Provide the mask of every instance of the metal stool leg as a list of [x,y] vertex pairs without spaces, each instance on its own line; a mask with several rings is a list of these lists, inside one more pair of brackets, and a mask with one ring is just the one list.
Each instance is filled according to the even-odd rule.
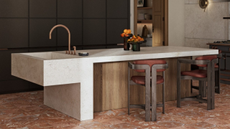
[[179,60],[177,62],[177,107],[181,107],[181,66]]
[[162,105],[163,103],[162,110],[164,115],[165,113],[165,72],[164,70],[163,75],[164,81],[162,87]]
[[212,94],[212,79],[211,81],[212,77],[211,64],[211,62],[208,66],[207,71],[207,110],[212,110],[212,97],[213,99]]
[[130,69],[128,67],[128,115],[130,115]]

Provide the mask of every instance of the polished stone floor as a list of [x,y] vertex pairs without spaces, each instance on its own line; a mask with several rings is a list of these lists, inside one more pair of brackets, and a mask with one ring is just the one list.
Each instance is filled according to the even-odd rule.
[[113,128],[122,129],[129,128],[133,129],[156,128],[165,129],[169,128],[178,129],[196,129],[194,128],[203,129],[207,128],[220,129],[230,129],[230,85],[222,85],[221,94],[216,94],[216,106],[215,110],[207,111],[206,108],[206,104],[201,104],[197,102],[190,101],[182,102],[182,108],[176,108],[176,101],[168,102],[166,104],[166,114],[161,114],[161,108],[157,108],[158,122],[144,122],[145,114],[144,110],[140,109],[131,109],[131,116],[127,115],[127,109],[112,110],[94,114],[95,119],[93,120],[81,122],[65,115],[48,107],[43,104],[43,91],[34,92],[20,93],[4,95],[0,95],[0,129],[6,129],[10,128],[14,129],[58,129],[56,128],[65,129],[102,129]]

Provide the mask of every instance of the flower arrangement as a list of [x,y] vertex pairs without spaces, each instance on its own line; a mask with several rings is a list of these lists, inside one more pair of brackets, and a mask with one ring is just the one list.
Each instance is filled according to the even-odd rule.
[[129,43],[138,43],[146,41],[145,40],[139,36],[134,35],[129,39],[126,41]]
[[128,38],[132,36],[131,30],[129,29],[124,29],[123,34],[122,32],[121,37],[126,38],[124,37]]

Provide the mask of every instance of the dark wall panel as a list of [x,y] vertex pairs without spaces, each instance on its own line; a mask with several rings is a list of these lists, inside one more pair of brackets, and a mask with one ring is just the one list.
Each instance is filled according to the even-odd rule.
[[56,0],[30,0],[30,17],[34,17],[38,18],[39,17],[44,18],[48,17],[46,18],[55,18],[56,16]]
[[26,19],[0,19],[0,48],[13,48],[24,47],[28,47],[28,20]]
[[[67,26],[69,29],[71,33],[71,46],[81,45],[83,44],[82,41],[82,19],[58,19],[58,24],[62,24]],[[67,31],[63,28],[58,28],[58,46],[68,46],[68,35]]]
[[56,25],[56,20],[54,19],[31,19],[30,22],[30,47],[47,47],[56,46],[56,28],[53,32],[52,35],[52,39],[49,39],[49,33],[52,27]]
[[128,18],[129,14],[129,9],[127,5],[128,5],[129,1],[130,0],[107,0],[107,18]]
[[29,83],[26,81],[19,79],[15,79],[17,80],[12,80],[0,81],[0,87],[1,91],[0,89],[0,94],[8,93],[21,92],[29,91]]
[[86,18],[106,18],[106,0],[83,0],[83,17]]
[[82,0],[57,0],[58,8],[58,18],[82,18]]
[[0,69],[1,67],[0,72],[1,70],[0,75],[0,80],[11,80],[16,79],[15,77],[11,75],[11,53],[21,53],[28,52],[28,50],[10,50],[6,51],[0,51]]
[[28,17],[28,0],[0,0],[0,17]]
[[123,38],[120,37],[120,35],[123,31],[126,27],[127,29],[127,19],[108,19],[107,22],[107,42],[108,44],[112,44],[123,43]]
[[106,44],[106,20],[104,19],[84,19],[83,26],[84,30],[83,31],[83,44],[86,45],[93,45],[102,44]]

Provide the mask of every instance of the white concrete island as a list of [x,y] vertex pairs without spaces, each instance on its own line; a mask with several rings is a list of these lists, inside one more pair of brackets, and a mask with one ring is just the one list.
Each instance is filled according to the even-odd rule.
[[52,52],[24,53],[12,54],[12,75],[31,82],[44,86],[44,104],[59,111],[77,119],[81,121],[93,119],[94,105],[93,100],[94,102],[94,70],[93,68],[95,63],[119,62],[128,61],[148,59],[161,59],[172,58],[185,57],[205,55],[213,55],[218,54],[218,50],[211,49],[195,48],[188,47],[168,46],[163,46],[161,47],[143,47],[140,52],[124,51],[123,48],[109,49],[83,50],[76,51],[77,53],[82,52],[88,52],[89,56],[84,57],[76,55],[67,55],[64,51]]

